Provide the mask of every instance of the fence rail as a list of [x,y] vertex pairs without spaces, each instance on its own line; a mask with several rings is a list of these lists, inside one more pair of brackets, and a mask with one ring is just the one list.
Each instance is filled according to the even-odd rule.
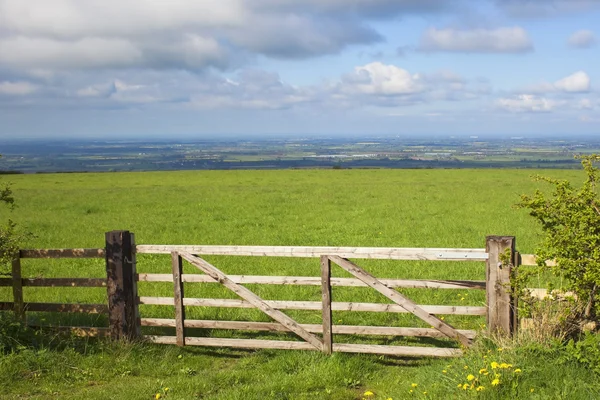
[[[486,285],[486,281],[454,280],[412,280],[390,279],[380,279],[387,287],[402,288],[446,289],[485,289]],[[295,276],[265,276],[243,275],[227,275],[231,280],[239,284],[257,284],[280,285],[298,285],[321,286],[322,282],[320,277]],[[358,279],[352,278],[339,278],[331,277],[331,286],[348,287],[368,287],[368,285]],[[173,278],[172,274],[159,274],[143,273],[138,275],[138,281],[147,282],[173,282]],[[206,275],[196,274],[182,274],[182,281],[189,283],[211,283],[215,281]]]
[[212,245],[202,246],[168,245],[139,245],[135,248],[138,254],[170,254],[174,252],[184,252],[192,254],[209,255],[276,257],[318,258],[322,255],[337,256],[344,258],[367,259],[409,260],[452,261],[486,261],[489,257],[484,249],[421,248],[390,248],[368,247],[317,247],[295,246],[216,246]]
[[[512,237],[488,236],[485,249],[271,246],[237,246],[135,245],[133,234],[127,231],[113,231],[106,234],[106,248],[21,250],[13,263],[12,278],[0,278],[0,286],[13,286],[13,302],[0,302],[0,310],[12,310],[23,319],[27,312],[64,312],[108,315],[109,327],[60,327],[56,329],[86,336],[134,339],[143,338],[151,342],[184,345],[316,350],[330,353],[335,351],[413,356],[454,356],[461,353],[460,349],[410,346],[393,346],[335,343],[332,335],[406,336],[455,339],[467,346],[476,335],[474,330],[456,329],[435,315],[486,316],[489,330],[510,334],[516,326],[513,303],[507,289],[512,265],[503,265],[499,256],[509,249],[514,265],[529,265],[536,260],[532,255],[517,256]],[[379,279],[348,259],[455,261],[486,262],[486,280]],[[321,276],[284,276],[228,275],[201,258],[205,255],[314,258],[320,260]],[[22,277],[20,259],[105,258],[107,276],[103,278],[62,278]],[[23,287],[105,287],[108,295],[108,304],[75,304],[26,302],[23,298]],[[486,306],[421,305],[414,302],[396,289],[435,289],[486,290]],[[332,319],[333,311],[412,313],[432,327],[428,328],[388,326],[335,325]],[[244,286],[245,284],[276,285],[321,286],[322,301],[278,300],[263,300]],[[186,319],[185,308],[194,306],[258,309],[269,316],[274,322]],[[185,336],[189,328],[295,333],[304,341],[212,338]],[[332,287],[369,287],[390,299],[390,303],[339,302],[332,299]],[[191,298],[185,296],[183,283],[216,283],[224,286],[238,295],[239,299]],[[136,254],[171,254],[171,273],[136,273]],[[138,296],[137,284],[145,282],[169,282],[173,284],[173,297]],[[139,305],[161,305],[175,307],[175,318],[144,318],[140,316]],[[297,322],[279,310],[304,310],[321,311],[322,324],[305,324]],[[141,327],[175,328],[175,336],[142,335]],[[351,278],[331,277],[332,265],[351,274]],[[183,261],[187,261],[201,271],[195,274],[183,274]]]

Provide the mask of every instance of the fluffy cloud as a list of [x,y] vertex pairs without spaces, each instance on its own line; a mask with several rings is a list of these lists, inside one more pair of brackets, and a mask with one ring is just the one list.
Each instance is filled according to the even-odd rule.
[[581,92],[588,92],[590,89],[590,77],[583,71],[579,71],[575,73],[557,81],[554,83],[554,87],[559,90],[566,92],[576,93]]
[[429,28],[423,35],[420,43],[419,50],[430,52],[442,51],[451,52],[476,53],[521,53],[528,52],[533,50],[533,45],[527,33],[522,27],[505,27],[494,29],[482,29],[462,30],[450,28],[441,29],[433,28]]
[[378,62],[374,62],[363,66],[356,67],[352,73],[344,76],[342,80],[342,88],[344,92],[373,95],[394,96],[413,94],[421,92],[425,89],[422,80],[418,74],[411,74],[407,71],[394,65],[388,65]]
[[194,71],[238,67],[257,55],[287,59],[306,58],[336,53],[351,45],[362,45],[382,41],[383,37],[372,26],[371,21],[411,13],[432,13],[443,12],[453,9],[443,0],[356,0],[350,4],[344,0],[309,0],[301,2],[293,0],[175,0],[168,1],[149,0],[0,0],[0,68],[72,70],[80,68],[97,69],[125,68],[182,69]]
[[515,112],[519,113],[528,112],[536,113],[543,112],[550,112],[557,106],[557,102],[546,98],[537,96],[530,94],[523,94],[508,98],[501,98],[496,101],[497,107],[508,112]]
[[557,92],[572,93],[578,93],[589,92],[591,89],[591,80],[588,74],[583,71],[577,71],[577,72],[556,81],[554,83],[544,82],[527,87],[521,91],[540,94],[545,93]]
[[380,62],[374,62],[361,66],[355,67],[353,72],[342,76],[339,82],[330,89],[330,97],[336,104],[348,107],[365,104],[384,107],[404,106],[441,101],[467,100],[477,98],[489,94],[490,90],[488,82],[476,81],[472,82],[451,71],[440,71],[432,73],[412,73],[395,65],[384,64]]
[[596,39],[593,32],[589,30],[580,30],[573,33],[568,39],[568,45],[573,48],[590,48],[596,44]]

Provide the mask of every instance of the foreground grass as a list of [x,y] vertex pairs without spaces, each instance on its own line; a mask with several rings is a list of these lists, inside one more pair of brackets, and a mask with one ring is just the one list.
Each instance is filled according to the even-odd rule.
[[[582,365],[566,360],[562,349],[536,346],[510,349],[477,348],[460,359],[404,359],[366,355],[335,354],[329,357],[315,352],[291,351],[245,351],[190,348],[180,349],[173,346],[88,344],[86,349],[68,347],[62,350],[23,351],[0,358],[0,378],[3,382],[2,398],[59,399],[156,399],[156,395],[169,399],[360,399],[364,398],[385,399],[434,399],[478,397],[484,399],[591,399],[600,397],[596,374]],[[491,385],[496,376],[500,376],[498,386]],[[493,362],[501,366],[493,370]],[[502,363],[512,366],[502,369]]]
[[[486,234],[515,235],[520,252],[532,253],[540,233],[524,211],[511,208],[519,194],[535,190],[529,177],[533,171],[495,170],[313,170],[309,171],[226,171],[36,175],[11,177],[19,206],[11,217],[37,235],[27,245],[31,247],[103,247],[104,232],[120,228],[134,231],[138,244],[308,245],[404,247],[484,247]],[[481,369],[485,357],[497,356],[495,351],[477,350],[460,360],[404,359],[363,355],[335,354],[332,358],[309,352],[212,350],[143,345],[118,346],[78,342],[66,349],[25,350],[0,358],[0,374],[6,386],[2,398],[112,398],[151,399],[157,394],[173,399],[301,399],[306,398],[361,399],[365,391],[375,392],[375,398],[459,398],[476,395],[486,398],[596,398],[598,387],[594,373],[577,364],[563,362],[559,350],[522,349],[500,354],[523,371],[516,389],[507,383],[478,392],[458,388],[471,370]],[[484,279],[484,263],[396,262],[367,260],[358,263],[381,278]],[[236,257],[212,257],[208,259],[229,274],[319,276],[319,260]],[[103,260],[23,260],[24,276],[63,277],[103,277]],[[105,289],[55,288],[25,288],[25,301],[106,302]],[[422,304],[484,305],[483,292],[448,290],[404,290],[407,295]],[[404,326],[424,326],[413,317],[395,314],[334,312],[335,323]],[[319,287],[249,286],[267,299],[320,300]],[[262,314],[249,310],[188,307],[188,318],[235,320],[266,320]],[[30,316],[30,321],[106,326],[106,318],[92,315],[67,316],[42,313]],[[380,296],[367,288],[333,288],[335,301],[385,302]],[[169,256],[139,255],[138,272],[170,273]],[[186,285],[186,297],[232,297],[230,293],[213,285]],[[339,337],[335,340],[389,344],[437,345],[433,341],[378,338]],[[173,296],[171,283],[139,284],[140,295]],[[481,317],[447,316],[447,321],[459,328],[478,329],[483,321]],[[140,307],[142,316],[173,318],[173,307]],[[320,323],[319,312],[289,312],[302,323]],[[580,171],[545,171],[541,174],[577,180]],[[232,337],[232,332],[200,331],[196,334]],[[11,301],[10,289],[0,290],[2,301]],[[198,272],[186,264],[186,273]],[[346,276],[336,268],[335,276]]]

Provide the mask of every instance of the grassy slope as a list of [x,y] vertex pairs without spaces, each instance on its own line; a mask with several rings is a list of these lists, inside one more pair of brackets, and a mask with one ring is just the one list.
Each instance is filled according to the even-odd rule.
[[[531,192],[536,186],[529,178],[533,171],[507,170],[312,170],[306,171],[226,171],[40,175],[11,177],[20,207],[11,216],[39,236],[28,244],[32,247],[103,247],[103,232],[115,229],[132,230],[139,244],[335,245],[340,246],[456,247],[484,247],[485,234],[515,234],[520,252],[533,252],[538,232],[524,212],[510,208],[520,193]],[[412,380],[428,387],[427,397],[455,387],[455,381],[439,379],[447,361],[423,360],[393,360],[371,356],[336,355],[331,358],[300,352],[249,352],[145,347],[128,349],[122,357],[112,349],[94,348],[86,358],[70,351],[60,353],[68,366],[58,366],[51,357],[45,365],[33,366],[27,354],[15,355],[1,363],[3,379],[15,383],[8,392],[49,396],[54,392],[74,398],[150,398],[161,385],[171,387],[170,398],[236,398],[356,398],[366,388],[373,388],[381,398],[407,396]],[[379,262],[360,262],[381,277],[483,279],[483,264],[473,263]],[[229,273],[318,275],[318,261],[310,260],[212,257],[211,261]],[[75,261],[24,261],[25,276],[103,276],[104,267],[101,260]],[[26,300],[104,302],[103,289],[26,289]],[[473,291],[465,302],[461,291],[414,290],[405,292],[422,304],[482,304],[483,293]],[[337,312],[333,319],[342,323],[420,325],[410,317]],[[319,288],[251,287],[263,297],[276,299],[319,300]],[[231,310],[195,309],[189,311],[192,318],[249,319],[266,320],[256,312]],[[334,289],[335,301],[383,301],[366,289]],[[139,272],[169,272],[168,258],[157,256],[139,256]],[[187,297],[233,297],[214,286],[197,285],[185,288]],[[140,284],[141,295],[171,295],[169,284]],[[170,307],[141,307],[143,316],[173,317]],[[481,318],[447,317],[450,322],[462,328],[477,328]],[[319,313],[289,313],[302,322],[319,323]],[[578,180],[582,174],[577,171],[548,171],[543,174]],[[102,325],[106,321],[96,317],[77,317],[80,322]],[[560,369],[545,368],[546,373],[571,377]],[[371,341],[381,343],[403,343],[385,338]],[[575,368],[571,381],[580,382]],[[10,300],[9,291],[3,290],[2,297]],[[28,372],[42,370],[40,377]],[[585,395],[588,386],[578,385]]]

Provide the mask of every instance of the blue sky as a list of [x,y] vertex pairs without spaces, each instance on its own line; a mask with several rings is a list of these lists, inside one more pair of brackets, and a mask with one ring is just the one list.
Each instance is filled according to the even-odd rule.
[[598,85],[600,69],[600,0],[161,0],[0,0],[0,139],[27,138],[197,138],[253,135],[301,136],[380,135],[600,135],[600,95]]

